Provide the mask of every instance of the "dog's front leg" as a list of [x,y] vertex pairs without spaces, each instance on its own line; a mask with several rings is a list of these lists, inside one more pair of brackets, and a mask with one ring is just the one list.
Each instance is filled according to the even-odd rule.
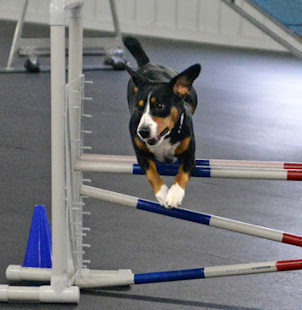
[[138,162],[140,166],[143,170],[154,191],[154,194],[159,203],[166,208],[168,208],[166,202],[169,189],[168,188],[162,179],[157,170],[154,158],[153,157],[144,143],[143,143],[137,138],[133,139],[133,144],[135,149]]
[[166,208],[170,208],[167,204],[167,198],[169,190],[168,188],[157,171],[155,162],[153,160],[149,160],[148,162],[148,166],[145,172],[146,176],[152,187],[153,188],[154,194],[159,203]]
[[167,204],[169,208],[176,208],[181,205],[183,199],[185,195],[185,189],[190,178],[189,174],[183,171],[183,167],[181,166],[173,184],[170,189],[167,196],[166,203]]
[[191,174],[194,169],[195,165],[195,147],[194,140],[192,140],[190,136],[189,138],[184,139],[176,150],[175,154],[177,155],[180,161],[180,166],[173,185],[171,187],[168,193],[166,201],[166,205],[170,208],[176,208],[181,205],[183,199],[185,195],[185,190]]

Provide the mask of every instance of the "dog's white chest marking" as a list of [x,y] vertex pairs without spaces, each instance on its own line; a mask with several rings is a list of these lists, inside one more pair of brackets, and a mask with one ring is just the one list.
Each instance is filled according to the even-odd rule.
[[158,145],[153,146],[147,145],[149,150],[153,153],[157,161],[165,163],[168,162],[173,162],[177,160],[177,158],[175,156],[175,151],[178,146],[180,143],[181,142],[176,142],[178,143],[172,145],[170,142],[170,138],[166,138],[168,139],[165,139]]

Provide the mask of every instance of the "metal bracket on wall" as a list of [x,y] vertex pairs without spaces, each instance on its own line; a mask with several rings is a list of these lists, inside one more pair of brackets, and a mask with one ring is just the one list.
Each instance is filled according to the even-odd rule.
[[[24,22],[29,0],[23,0],[19,18],[15,30],[6,69],[0,71],[3,72],[23,72],[26,70],[30,72],[50,71],[50,67],[46,67],[40,68],[39,60],[39,56],[46,56],[50,55],[50,38],[22,38],[22,34]],[[104,56],[103,65],[96,65],[84,66],[82,70],[97,70],[107,68],[112,68],[117,70],[125,68],[120,63],[125,61],[122,58],[124,52],[122,38],[116,9],[115,0],[109,0],[112,16],[114,31],[107,36],[91,37],[83,37],[83,54],[93,56],[100,55]],[[14,64],[16,56],[28,57],[24,64],[25,68],[15,67]],[[66,39],[66,47],[68,43]]]
[[302,60],[302,38],[298,35],[286,27],[279,21],[271,15],[266,12],[258,5],[252,0],[222,0],[223,2],[251,23],[273,39],[281,45],[287,49],[294,55]]

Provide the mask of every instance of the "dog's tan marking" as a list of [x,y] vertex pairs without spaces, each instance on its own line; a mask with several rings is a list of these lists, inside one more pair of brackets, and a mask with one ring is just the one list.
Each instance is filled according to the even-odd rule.
[[171,109],[171,113],[172,119],[174,123],[174,125],[175,125],[179,117],[179,113],[177,108],[176,107],[172,107]]
[[140,90],[139,89],[136,85],[134,88],[134,92],[136,93]]
[[154,120],[157,124],[157,134],[161,134],[160,133],[167,128],[170,130],[172,130],[176,123],[177,123],[179,115],[177,108],[173,107],[171,108],[171,112],[168,117],[162,118],[163,117],[152,116],[153,122]]
[[144,106],[144,101],[142,100],[139,101],[139,106],[142,107]]
[[178,184],[182,189],[185,189],[189,180],[189,174],[183,171],[183,167],[181,165],[178,172],[178,174],[176,176],[174,183],[174,184]]
[[161,177],[158,173],[154,161],[150,160],[149,163],[149,167],[146,173],[147,178],[153,188],[155,196],[159,191],[164,183]]
[[156,101],[156,97],[152,97],[151,99],[151,103],[153,103],[153,105]]
[[149,150],[146,145],[146,144],[142,142],[139,138],[135,137],[137,138],[134,138],[134,141],[138,148],[142,150],[142,151],[149,152]]
[[190,144],[191,138],[192,137],[188,137],[181,141],[181,142],[178,146],[175,151],[175,154],[176,156],[180,155],[188,149]]

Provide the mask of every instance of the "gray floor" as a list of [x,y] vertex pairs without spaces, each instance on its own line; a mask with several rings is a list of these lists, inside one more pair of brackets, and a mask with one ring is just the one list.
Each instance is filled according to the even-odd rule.
[[[153,62],[164,64],[180,70],[199,61],[203,67],[202,75],[195,83],[200,102],[194,118],[198,158],[302,161],[301,108],[302,62],[289,55],[147,39],[141,39],[143,44]],[[151,214],[141,211],[136,211],[90,199],[86,204],[86,209],[93,215],[85,219],[85,225],[92,228],[85,242],[91,244],[84,257],[91,260],[90,269],[131,269],[134,273],[193,268],[249,262],[255,262],[301,258],[301,248],[287,245]],[[50,215],[50,81],[48,73],[36,74],[0,74],[1,107],[0,120],[1,213],[0,222],[0,283],[6,283],[5,270],[9,264],[22,264],[24,257],[34,204],[45,204]],[[295,310],[301,308],[301,271],[275,273],[156,284],[138,285],[130,288],[118,289],[82,291],[80,305],[1,304],[1,309],[109,309],[233,309],[249,310],[254,309]],[[195,179],[191,178],[182,207],[302,235],[301,186],[300,182],[219,179]],[[86,123],[86,128],[93,130],[93,135],[86,138],[86,144],[92,146],[95,153],[128,155],[134,155],[128,133],[128,113],[126,99],[127,72],[95,71],[86,73],[86,78],[93,81],[93,85],[87,87],[87,96],[94,97],[94,102],[86,105],[86,112],[93,114],[93,119]],[[152,190],[144,176],[97,175],[87,174],[95,186],[153,200]],[[6,65],[14,25],[2,22],[0,34],[1,67]],[[169,184],[173,181],[167,178]]]

